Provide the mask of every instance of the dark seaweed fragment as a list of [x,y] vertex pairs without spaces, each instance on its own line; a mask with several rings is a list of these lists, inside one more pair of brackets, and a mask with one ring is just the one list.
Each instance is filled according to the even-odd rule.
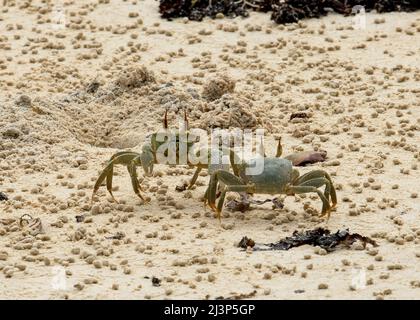
[[297,118],[305,119],[309,118],[308,114],[305,112],[295,112],[290,115],[290,119],[288,120],[291,120]]
[[245,236],[245,237],[242,238],[238,245],[238,247],[240,247],[245,249],[249,247],[253,247],[255,246],[255,242],[251,239]]
[[158,278],[153,276],[152,279],[152,285],[156,287],[159,287],[161,284],[161,279]]
[[327,10],[324,10],[325,6],[325,0],[288,0],[283,3],[273,4],[272,8],[273,12],[271,18],[273,20],[277,23],[281,24],[288,23],[293,23],[305,18],[319,18],[319,17],[327,14]]
[[215,0],[211,1],[207,0],[161,0],[159,8],[162,18],[171,19],[181,17],[187,17],[191,20],[200,21],[206,16],[215,18],[218,13],[223,13],[225,16],[232,17],[240,16],[247,17],[249,14],[244,5],[241,1],[225,1]]
[[187,190],[188,184],[184,184],[182,185],[177,185],[175,188],[175,190],[179,192],[183,192],[183,191]]
[[366,13],[374,9],[379,12],[404,11],[410,12],[420,9],[420,0],[283,0],[196,0],[160,0],[160,4],[159,8],[162,18],[171,19],[179,17],[187,17],[191,20],[201,21],[205,16],[215,18],[218,13],[223,13],[224,16],[231,17],[241,16],[246,17],[249,15],[249,10],[267,12],[272,11],[271,19],[280,24],[290,23],[294,23],[306,18],[318,18],[326,14],[332,10],[338,13],[346,15],[355,14],[359,12],[362,5]]
[[255,251],[270,250],[288,250],[291,248],[306,245],[318,246],[328,251],[332,251],[339,245],[343,245],[348,247],[356,241],[361,241],[365,247],[368,243],[374,246],[377,246],[376,242],[368,237],[363,236],[357,233],[351,234],[348,229],[343,230],[339,230],[335,233],[331,233],[329,230],[322,228],[318,228],[302,232],[294,231],[292,236],[284,238],[275,243],[263,244],[264,248],[257,244],[251,239],[247,237],[243,237],[238,246],[245,249],[248,247],[253,247]]
[[235,294],[231,296],[227,297],[219,296],[214,299],[216,300],[236,300],[249,299],[255,297],[255,296],[257,293],[256,289],[251,292],[247,293],[243,293]]

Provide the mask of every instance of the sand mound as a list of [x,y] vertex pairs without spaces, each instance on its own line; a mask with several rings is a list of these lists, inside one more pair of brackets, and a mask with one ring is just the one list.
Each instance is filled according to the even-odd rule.
[[235,81],[227,75],[225,74],[219,76],[211,78],[203,87],[203,92],[202,94],[204,98],[210,101],[213,101],[222,97],[224,94],[233,92],[235,87]]
[[115,78],[106,82],[96,79],[88,82],[84,89],[54,98],[36,97],[32,99],[26,95],[17,95],[15,103],[11,103],[6,112],[15,115],[14,120],[4,120],[3,138],[19,139],[24,143],[42,141],[51,144],[70,139],[95,146],[125,149],[140,145],[148,129],[161,125],[165,110],[169,110],[171,126],[178,126],[177,118],[183,116],[183,111],[187,109],[192,126],[208,130],[215,128],[254,128],[264,122],[253,114],[253,104],[251,100],[240,96],[241,94],[226,94],[233,91],[235,85],[233,80],[226,76],[211,79],[203,88],[204,99],[192,88],[186,88],[179,84],[168,83],[158,84],[153,72],[140,65],[124,69]]
[[254,115],[253,104],[250,100],[232,95],[226,94],[220,98],[203,106],[203,115],[199,123],[199,127],[203,129],[208,128],[219,128],[226,129],[230,128],[253,129],[262,125],[262,121]]
[[116,86],[127,89],[138,88],[145,85],[155,82],[155,78],[154,73],[150,71],[144,66],[139,67],[133,67],[123,70],[115,81]]

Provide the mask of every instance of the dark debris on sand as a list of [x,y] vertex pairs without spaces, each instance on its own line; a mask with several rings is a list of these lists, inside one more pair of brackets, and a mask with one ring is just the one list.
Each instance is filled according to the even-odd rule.
[[351,234],[348,229],[344,230],[338,230],[337,232],[333,233],[326,229],[322,228],[318,228],[302,232],[294,231],[292,236],[279,240],[278,242],[260,245],[256,243],[251,239],[247,237],[243,237],[237,246],[245,249],[251,247],[256,251],[281,250],[288,250],[294,247],[305,245],[319,246],[329,252],[335,250],[336,246],[343,245],[347,247],[357,241],[361,241],[365,247],[368,243],[374,246],[378,246],[376,242],[368,237],[363,236],[357,233]]
[[0,201],[7,201],[8,199],[7,195],[5,193],[1,192],[0,193]]
[[215,0],[211,1],[207,0],[161,0],[159,8],[162,18],[171,19],[181,17],[187,17],[191,20],[200,21],[206,16],[215,18],[218,13],[221,13],[225,16],[233,17],[240,16],[247,17],[249,13],[243,5],[237,1],[220,1]]
[[241,16],[246,18],[249,14],[249,10],[267,12],[272,11],[271,19],[280,24],[293,23],[305,18],[318,18],[323,15],[326,15],[329,10],[334,10],[335,12],[347,15],[355,13],[354,6],[364,6],[366,11],[375,10],[380,13],[384,12],[401,11],[414,11],[420,9],[420,0],[283,0],[178,0],[160,0],[160,4],[159,8],[162,18],[171,19],[181,17],[187,17],[191,20],[200,21],[206,16],[215,18],[217,14],[223,14],[223,16],[232,17]]
[[250,299],[255,297],[258,291],[254,290],[248,293],[243,293],[235,294],[231,296],[227,297],[221,296],[216,297],[215,300],[235,300]]
[[160,279],[156,277],[152,277],[152,285],[156,287],[159,287],[161,284],[161,279]]

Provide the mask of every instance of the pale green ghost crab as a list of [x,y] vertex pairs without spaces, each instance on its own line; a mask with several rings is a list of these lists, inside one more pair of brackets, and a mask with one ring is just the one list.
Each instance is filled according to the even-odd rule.
[[[321,216],[327,215],[327,219],[329,219],[331,210],[337,203],[336,192],[329,174],[323,170],[313,170],[301,176],[297,170],[293,168],[291,161],[283,158],[273,157],[261,157],[260,159],[254,158],[239,164],[235,164],[235,175],[225,170],[217,170],[212,173],[207,191],[205,196],[207,203],[216,213],[220,222],[225,197],[227,192],[233,192],[253,194],[268,194],[272,195],[283,194],[288,196],[305,193],[316,193],[323,203],[321,212]],[[263,167],[262,172],[255,174],[249,173],[247,169],[255,168],[258,160],[262,161]],[[220,198],[216,207],[217,190],[221,191]],[[317,188],[324,186],[326,187],[323,193]],[[280,146],[276,156],[281,154]]]
[[[159,131],[149,135],[145,144],[143,145],[141,153],[130,151],[124,151],[118,152],[112,156],[96,181],[93,190],[92,197],[92,201],[99,188],[106,179],[106,188],[114,201],[117,202],[112,192],[112,186],[114,166],[119,164],[127,166],[128,171],[131,179],[132,189],[144,202],[145,200],[139,191],[143,191],[138,180],[137,171],[137,167],[142,166],[146,176],[152,176],[154,164],[165,164],[160,160],[161,152],[160,147],[168,142],[168,136],[164,139],[158,139],[160,133]],[[184,122],[186,131],[182,132],[179,130],[175,131],[175,139],[173,140],[175,152],[175,158],[172,164],[179,165],[188,165],[196,168],[195,172],[186,189],[191,189],[195,184],[202,169],[208,169],[210,174],[217,169],[229,170],[229,164],[225,164],[213,163],[211,151],[212,149],[207,146],[200,148],[195,148],[198,137],[188,131],[188,123],[187,114],[185,110],[184,117]],[[186,147],[186,153],[189,153],[191,149],[196,156],[201,154],[205,157],[207,161],[193,163],[189,157],[181,161],[179,154],[182,141]],[[220,147],[219,151],[229,154],[230,161],[233,162],[233,152],[227,149]],[[167,111],[166,109],[163,122],[164,131],[168,129]],[[162,153],[167,157],[167,150]]]

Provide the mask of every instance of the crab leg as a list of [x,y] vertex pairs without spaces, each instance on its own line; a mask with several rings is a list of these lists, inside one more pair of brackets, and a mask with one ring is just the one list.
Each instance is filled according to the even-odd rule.
[[111,166],[108,171],[106,177],[106,185],[107,189],[111,196],[114,202],[118,203],[118,202],[115,198],[112,192],[112,188],[113,174],[113,166]]
[[92,202],[94,196],[105,179],[107,180],[106,183],[107,189],[111,196],[113,200],[117,202],[113,195],[112,190],[112,185],[113,169],[114,165],[119,164],[123,164],[128,165],[131,161],[140,155],[135,152],[125,151],[123,152],[119,152],[112,156],[107,165],[98,178],[94,186],[92,197]]
[[258,151],[258,154],[263,157],[266,157],[265,150],[263,143],[263,138],[261,137]]
[[275,157],[277,158],[281,157],[283,149],[282,150],[281,137],[279,137],[275,140],[278,140],[278,143]]
[[326,199],[330,202],[330,193],[331,185],[327,179],[322,177],[318,178],[316,178],[309,180],[306,181],[298,185],[301,186],[312,186],[318,188],[324,185],[325,185],[324,195]]
[[198,178],[198,176],[202,169],[202,167],[197,167],[197,168],[187,188],[187,189],[191,189],[196,182]]
[[240,176],[240,167],[243,162],[238,156],[233,149],[230,149],[229,152],[229,158],[230,164],[232,168],[234,175],[238,177]]
[[327,215],[327,220],[329,220],[331,207],[328,200],[327,200],[322,192],[315,187],[313,186],[291,186],[287,189],[289,190],[291,194],[298,194],[309,193],[313,192],[318,194],[319,197],[323,203],[321,214],[321,216]]
[[[221,212],[223,208],[226,192],[232,191],[237,192],[252,192],[252,185],[247,185],[238,177],[228,172],[220,170],[216,170],[211,176],[209,186],[206,195],[208,199],[208,203],[211,208],[215,211],[220,222],[221,219]],[[220,197],[217,207],[215,207],[217,186],[219,182],[226,184],[222,191]]]
[[[328,180],[328,183],[324,194],[327,196],[327,192],[329,193],[328,194],[331,198],[332,204],[332,208],[333,206],[334,208],[337,203],[337,198],[335,189],[333,184],[331,178],[328,173],[322,170],[315,170],[307,173],[298,178],[294,184],[297,185],[301,185],[305,182],[311,180],[315,178],[324,178]],[[329,199],[329,197],[326,198]]]
[[132,184],[133,189],[135,193],[139,196],[139,198],[145,201],[145,200],[141,194],[140,192],[141,188],[140,184],[139,184],[137,176],[136,165],[134,161],[133,161],[129,164],[128,164],[127,168],[129,172]]

